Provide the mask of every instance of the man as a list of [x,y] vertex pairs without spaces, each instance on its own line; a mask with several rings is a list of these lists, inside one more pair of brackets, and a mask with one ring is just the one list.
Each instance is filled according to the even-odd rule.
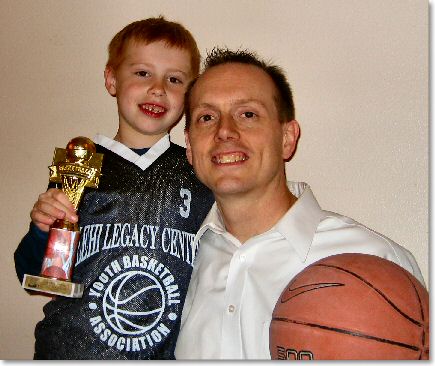
[[346,217],[321,209],[308,185],[303,183],[286,182],[285,163],[294,153],[299,135],[299,126],[295,118],[291,90],[281,70],[277,67],[268,65],[249,52],[216,49],[207,57],[205,70],[190,88],[186,96],[186,141],[188,158],[200,180],[213,191],[216,201],[195,238],[195,244],[201,242],[183,312],[182,326],[176,349],[176,359],[269,359],[269,328],[272,312],[281,292],[292,278],[306,266],[324,257],[345,252],[357,252],[377,255],[397,263],[412,273],[423,282],[420,271],[412,254],[387,238]]

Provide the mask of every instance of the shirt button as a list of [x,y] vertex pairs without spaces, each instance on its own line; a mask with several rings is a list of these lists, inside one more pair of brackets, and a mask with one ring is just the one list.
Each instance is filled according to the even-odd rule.
[[241,254],[243,255],[240,255],[240,260],[241,262],[245,262],[246,258],[245,255]]
[[235,306],[233,305],[229,305],[228,307],[228,311],[229,313],[233,313],[235,310]]

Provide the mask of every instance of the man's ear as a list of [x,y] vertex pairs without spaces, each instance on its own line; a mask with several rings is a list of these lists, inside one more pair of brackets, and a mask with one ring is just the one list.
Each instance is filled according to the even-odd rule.
[[283,132],[283,159],[288,160],[295,152],[298,140],[300,133],[299,123],[295,120],[291,120],[282,124]]
[[189,133],[186,129],[184,132],[186,148],[186,155],[188,160],[191,165],[193,165],[192,151],[191,148],[189,136]]
[[110,95],[114,97],[116,96],[116,81],[115,72],[112,67],[106,66],[104,73],[105,82],[105,86]]

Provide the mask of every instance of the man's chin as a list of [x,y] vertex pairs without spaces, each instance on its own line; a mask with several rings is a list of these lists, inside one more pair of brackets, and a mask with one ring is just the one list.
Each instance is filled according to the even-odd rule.
[[241,195],[247,192],[247,186],[246,182],[243,182],[239,179],[234,179],[224,178],[226,179],[221,179],[208,187],[212,190],[216,197],[220,197],[222,198],[229,197],[237,195]]

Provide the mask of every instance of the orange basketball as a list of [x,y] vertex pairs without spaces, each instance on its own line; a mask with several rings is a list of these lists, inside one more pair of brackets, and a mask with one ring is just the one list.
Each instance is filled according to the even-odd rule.
[[350,253],[331,256],[311,264],[296,276],[283,291],[275,307],[270,328],[270,352],[273,359],[366,360],[416,360],[429,358],[429,294],[422,284],[411,274],[393,262],[371,255]]

